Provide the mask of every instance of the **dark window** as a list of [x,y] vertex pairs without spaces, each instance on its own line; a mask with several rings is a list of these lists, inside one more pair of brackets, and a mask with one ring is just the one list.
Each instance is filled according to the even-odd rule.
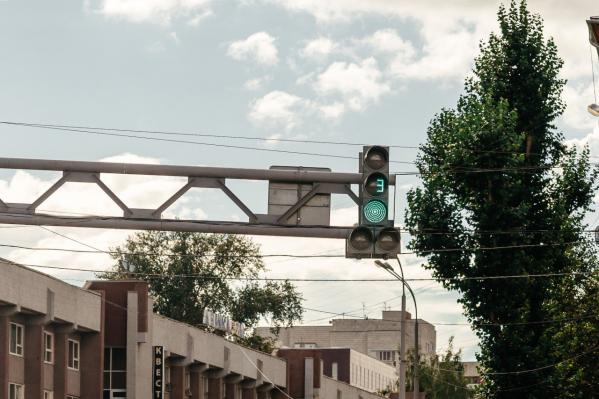
[[80,360],[80,345],[79,341],[68,339],[68,360],[67,364],[68,368],[75,370],[79,370]]
[[111,399],[117,397],[126,397],[126,349],[118,347],[105,347],[104,372],[104,396]]
[[10,323],[10,345],[9,352],[14,355],[23,356],[24,342],[24,326],[20,324],[14,323]]

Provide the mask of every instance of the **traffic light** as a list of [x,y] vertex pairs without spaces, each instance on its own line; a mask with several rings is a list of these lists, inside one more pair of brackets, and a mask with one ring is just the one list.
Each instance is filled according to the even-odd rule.
[[388,226],[388,203],[389,169],[389,154],[388,147],[374,146],[365,146],[363,150],[361,200],[360,225],[369,226]]
[[393,221],[388,220],[389,208],[389,147],[377,146],[365,146],[361,155],[361,162],[362,182],[359,192],[359,225],[351,231],[346,243],[346,258],[388,258],[396,255],[400,249],[400,235],[398,230],[393,227]]

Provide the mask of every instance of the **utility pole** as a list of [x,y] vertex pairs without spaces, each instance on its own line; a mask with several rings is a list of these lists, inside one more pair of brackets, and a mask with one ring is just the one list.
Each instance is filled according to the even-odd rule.
[[400,329],[401,329],[400,336],[400,350],[399,373],[399,399],[405,399],[405,368],[406,364],[405,353],[405,346],[406,324],[406,305],[405,286],[402,282],[401,314]]
[[406,317],[405,319],[406,306],[405,287],[407,287],[413,299],[414,303],[416,316],[415,321],[415,355],[416,361],[414,367],[413,381],[414,391],[414,398],[418,398],[419,386],[419,372],[418,331],[418,313],[415,296],[409,284],[405,281],[402,266],[398,256],[397,259],[401,275],[398,274],[389,263],[378,260],[375,261],[375,265],[386,271],[402,283],[402,317],[400,321],[400,373],[399,399],[405,399],[406,394],[405,383],[405,365],[406,367],[405,349]]

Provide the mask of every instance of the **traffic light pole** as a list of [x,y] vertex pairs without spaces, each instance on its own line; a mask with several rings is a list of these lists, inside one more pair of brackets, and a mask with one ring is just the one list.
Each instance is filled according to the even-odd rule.
[[[0,158],[0,169],[51,171],[62,172],[62,177],[32,203],[11,203],[0,200],[0,224],[11,224],[149,230],[180,231],[238,234],[346,239],[354,227],[307,224],[288,224],[288,217],[299,210],[318,194],[346,194],[358,205],[361,199],[351,190],[351,184],[361,184],[363,176],[359,173],[342,173],[306,170],[274,170],[143,164],[8,158]],[[123,216],[94,216],[66,217],[40,212],[38,207],[65,184],[70,182],[96,184],[122,210]],[[221,189],[248,217],[249,222],[165,219],[161,214],[193,187]],[[102,174],[185,177],[189,180],[156,209],[138,209],[129,207],[102,180]],[[226,184],[228,179],[255,180],[311,185],[312,189],[291,205],[283,215],[261,214],[254,213]],[[395,176],[390,176],[388,184],[395,185]]]

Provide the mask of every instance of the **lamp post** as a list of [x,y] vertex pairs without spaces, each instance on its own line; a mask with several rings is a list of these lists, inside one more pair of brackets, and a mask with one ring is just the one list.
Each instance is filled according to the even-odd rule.
[[[599,17],[590,17],[590,19],[586,21],[588,26],[589,34],[589,41],[592,46],[596,48],[599,57]],[[588,112],[595,116],[599,118],[599,105],[595,103],[588,105]],[[594,73],[593,75],[593,81],[594,79]]]
[[415,360],[413,380],[414,395],[414,399],[417,399],[419,394],[419,362],[418,317],[417,305],[415,296],[410,286],[404,279],[403,270],[399,257],[397,257],[398,264],[401,272],[401,277],[389,263],[380,261],[380,260],[375,261],[376,266],[382,268],[402,283],[402,317],[400,323],[401,332],[400,339],[400,380],[399,399],[405,399],[405,330],[405,287],[407,287],[412,297],[415,308]]

